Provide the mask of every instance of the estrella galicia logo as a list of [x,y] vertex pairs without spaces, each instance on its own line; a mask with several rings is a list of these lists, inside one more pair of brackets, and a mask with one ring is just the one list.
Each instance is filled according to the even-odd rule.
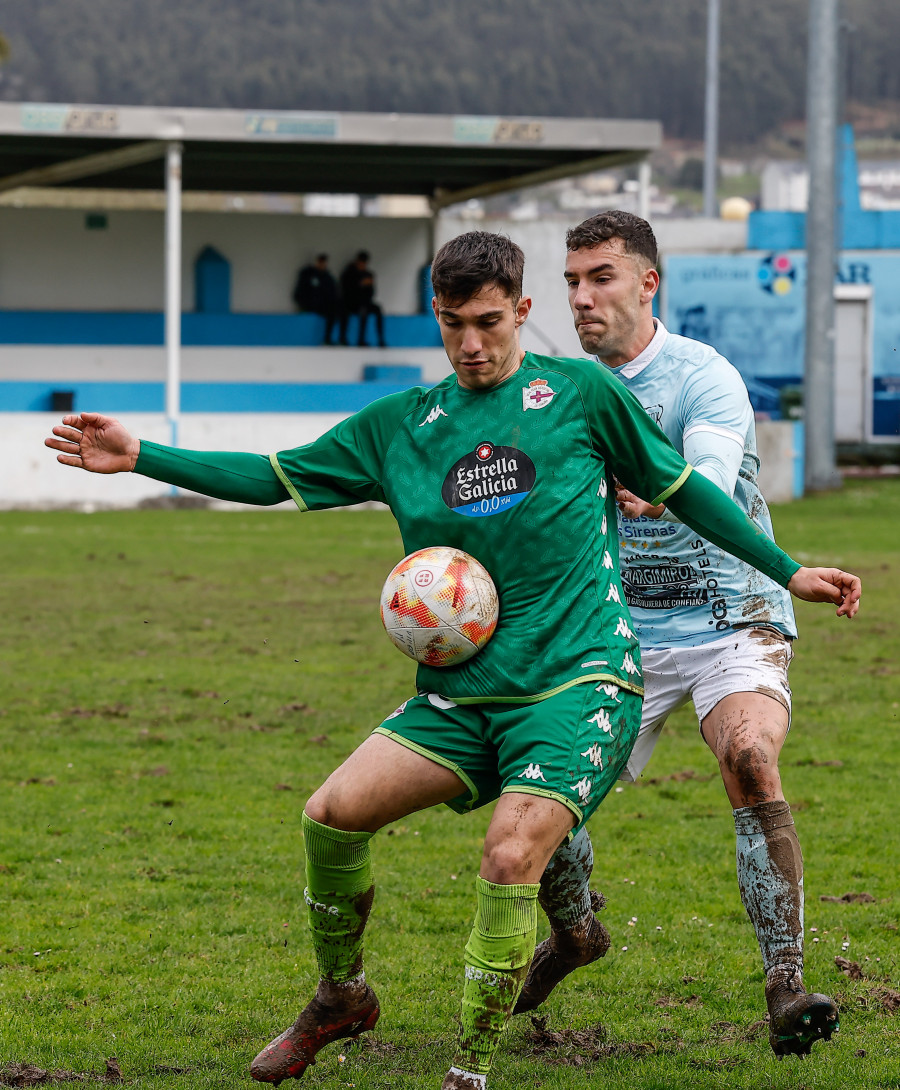
[[792,290],[796,276],[796,270],[789,256],[782,254],[773,253],[762,259],[757,275],[761,287],[769,293],[778,296],[785,296]]
[[524,499],[534,487],[536,476],[535,466],[528,456],[516,448],[505,446],[495,446],[486,440],[452,466],[443,483],[441,494],[446,505],[457,513],[470,517],[484,517],[507,510]]

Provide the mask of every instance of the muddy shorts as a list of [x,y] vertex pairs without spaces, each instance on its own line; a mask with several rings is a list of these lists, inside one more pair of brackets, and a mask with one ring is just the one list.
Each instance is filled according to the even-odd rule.
[[709,714],[720,700],[735,693],[756,692],[772,697],[791,712],[791,692],[788,682],[788,668],[793,655],[792,640],[773,628],[765,626],[735,629],[728,636],[712,642],[680,648],[644,648],[641,653],[645,691],[641,726],[637,741],[622,776],[622,780],[635,781],[649,761],[667,718],[672,713],[692,699],[700,723]]
[[436,694],[420,694],[401,705],[375,730],[457,773],[467,790],[447,804],[461,814],[496,800],[503,792],[522,792],[551,798],[569,807],[575,818],[575,832],[597,807],[622,773],[639,729],[641,698],[615,685],[576,684],[549,698],[532,704],[490,703],[459,705]]

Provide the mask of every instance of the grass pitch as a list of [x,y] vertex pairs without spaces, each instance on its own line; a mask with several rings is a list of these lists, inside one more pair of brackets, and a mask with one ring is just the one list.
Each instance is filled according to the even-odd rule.
[[[305,1004],[316,979],[304,921],[300,810],[309,792],[411,689],[413,670],[381,633],[377,605],[381,580],[402,553],[395,525],[386,513],[190,512],[0,513],[2,815],[0,844],[0,1083],[25,1085],[18,1063],[55,1071],[100,1073],[114,1056],[127,1083],[147,1089],[249,1086],[249,1060]],[[837,621],[829,607],[799,605],[801,636],[791,676],[797,704],[781,767],[806,857],[808,986],[838,996],[843,1031],[806,1060],[775,1061],[765,1040],[761,966],[752,931],[737,895],[730,807],[690,711],[674,716],[642,783],[611,794],[590,825],[614,948],[605,959],[570,978],[545,1006],[546,1024],[516,1018],[498,1058],[491,1087],[769,1088],[900,1087],[900,1003],[896,800],[900,711],[899,483],[856,484],[837,494],[775,510],[778,538],[800,561],[839,563],[864,577],[863,610],[855,622]],[[368,941],[367,971],[382,1000],[383,1019],[365,1047],[331,1046],[304,1078],[308,1087],[437,1088],[451,1057],[465,943],[474,907],[473,883],[488,811],[460,818],[443,809],[408,818],[373,841],[378,890]],[[852,981],[834,965],[840,955],[859,964],[862,977]],[[867,893],[872,900],[823,901],[846,893]]]

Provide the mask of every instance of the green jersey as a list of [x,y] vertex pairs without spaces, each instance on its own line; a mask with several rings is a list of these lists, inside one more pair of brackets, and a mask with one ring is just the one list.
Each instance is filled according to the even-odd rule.
[[599,363],[526,354],[520,369],[496,387],[474,391],[461,387],[453,374],[432,389],[419,387],[375,401],[310,444],[270,456],[273,468],[301,510],[316,510],[368,500],[385,501],[398,521],[406,554],[428,546],[456,546],[478,559],[491,574],[500,596],[499,624],[491,640],[473,659],[449,668],[418,667],[417,687],[461,703],[538,701],[576,683],[611,684],[642,693],[639,652],[620,581],[613,476],[638,495],[662,502],[684,482],[691,470],[634,396]]

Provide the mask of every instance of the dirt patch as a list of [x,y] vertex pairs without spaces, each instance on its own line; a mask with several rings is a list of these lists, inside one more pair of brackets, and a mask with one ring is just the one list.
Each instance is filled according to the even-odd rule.
[[695,1059],[690,1061],[691,1066],[697,1068],[707,1070],[726,1070],[734,1068],[746,1062],[743,1058],[734,1056],[715,1059],[707,1059],[703,1060]]
[[348,1042],[346,1046],[347,1052],[351,1049],[376,1056],[389,1056],[398,1054],[402,1051],[400,1047],[390,1042],[382,1040],[370,1034],[364,1034],[355,1041]]
[[725,1042],[750,1042],[768,1034],[768,1019],[763,1019],[743,1027],[727,1021],[714,1022],[709,1029],[709,1038]]
[[665,776],[638,781],[638,786],[656,785],[671,781],[672,782],[685,782],[690,781],[703,782],[707,782],[713,779],[713,774],[705,775],[699,775],[692,769],[688,769]]
[[31,1064],[11,1062],[0,1067],[0,1085],[11,1087],[27,1087],[56,1082],[79,1082],[98,1081],[106,1083],[117,1083],[122,1081],[122,1072],[117,1059],[113,1057],[106,1060],[106,1069],[104,1073],[86,1072],[78,1072],[62,1070],[50,1071]]
[[294,703],[290,703],[283,706],[279,709],[282,714],[292,713],[314,714],[315,710],[307,704],[302,702],[298,702]]
[[531,1016],[531,1029],[524,1035],[531,1047],[531,1055],[544,1059],[550,1063],[569,1066],[578,1066],[613,1057],[638,1057],[654,1054],[657,1050],[657,1044],[649,1042],[609,1042],[606,1028],[601,1023],[582,1029],[566,1029],[558,1031],[550,1030],[546,1016]]
[[823,902],[846,903],[874,903],[876,899],[870,894],[866,892],[848,892],[839,896],[821,895],[819,900]]
[[703,1006],[703,1000],[695,993],[687,997],[679,997],[663,996],[654,1002],[657,1007],[669,1008],[686,1007],[693,1009]]
[[[893,1014],[900,1012],[900,992],[885,985],[877,985],[869,990],[867,994],[856,997],[858,1002],[865,1007],[878,1006],[886,1013]],[[866,973],[860,963],[839,956],[834,959],[836,967],[852,981],[875,981],[873,977]]]
[[821,761],[810,758],[805,758],[795,762],[795,767],[844,767],[844,762],[840,760],[833,760]]

